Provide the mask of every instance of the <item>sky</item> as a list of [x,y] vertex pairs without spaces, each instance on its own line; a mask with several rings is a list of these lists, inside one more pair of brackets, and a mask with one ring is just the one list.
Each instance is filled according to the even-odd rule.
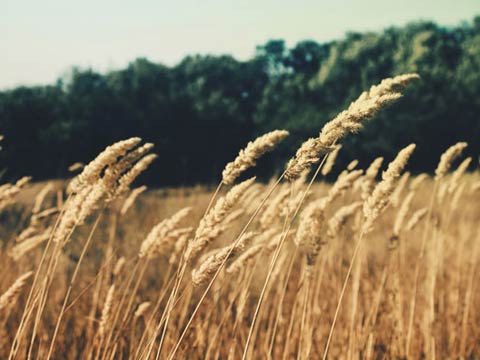
[[106,71],[124,67],[137,57],[145,57],[152,61],[173,65],[188,54],[230,54],[243,61],[254,54],[255,46],[274,38],[285,39],[289,47],[302,40],[310,39],[322,42],[340,38],[348,31],[379,31],[391,25],[400,26],[414,20],[432,20],[447,26],[457,25],[462,21],[471,21],[475,15],[480,15],[480,0],[258,0],[138,0],[134,1],[114,0],[85,0],[81,1],[63,0],[0,0],[0,90],[20,85],[32,85],[52,83],[73,66],[90,67],[98,71]]

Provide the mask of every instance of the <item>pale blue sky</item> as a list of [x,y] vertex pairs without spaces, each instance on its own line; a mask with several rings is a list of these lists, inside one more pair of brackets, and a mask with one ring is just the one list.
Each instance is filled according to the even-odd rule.
[[134,1],[112,0],[85,0],[81,1],[59,0],[0,0],[0,89],[23,84],[35,84],[50,83],[72,66],[91,67],[100,71],[124,67],[129,61],[141,56],[170,65],[174,64],[187,54],[198,53],[231,54],[240,59],[246,59],[253,55],[256,46],[272,38],[284,38],[290,46],[303,39],[326,41],[342,37],[346,31],[380,30],[391,25],[402,25],[413,20],[433,20],[445,25],[457,25],[463,20],[471,20],[475,14],[480,14],[480,0],[299,0],[295,1],[279,0],[176,0],[140,0]]

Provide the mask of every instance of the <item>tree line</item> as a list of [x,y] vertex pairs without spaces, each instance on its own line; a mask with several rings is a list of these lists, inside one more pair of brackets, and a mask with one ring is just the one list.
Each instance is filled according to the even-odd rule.
[[417,151],[411,162],[413,171],[429,171],[435,166],[440,153],[455,141],[469,141],[471,154],[478,154],[480,147],[480,16],[469,22],[449,28],[430,22],[418,22],[373,33],[349,32],[342,39],[324,43],[307,40],[288,48],[283,40],[271,40],[257,47],[255,55],[249,61],[239,61],[230,56],[195,55],[186,57],[177,65],[170,67],[141,58],[132,62],[124,69],[101,74],[91,69],[73,69],[52,85],[14,88],[0,92],[0,134],[4,135],[0,157],[0,169],[5,169],[3,176],[9,178],[30,175],[37,179],[68,176],[68,165],[77,162],[87,162],[106,146],[120,139],[137,136],[155,144],[159,159],[142,180],[154,185],[185,185],[195,183],[211,183],[217,181],[223,167],[248,141],[265,132],[276,128],[289,130],[291,134],[278,150],[262,159],[261,174],[266,177],[281,169],[300,143],[309,137],[317,135],[322,126],[365,90],[387,77],[410,72],[418,72],[423,79],[408,90],[402,100],[384,111],[357,136],[348,138],[341,152],[338,168],[356,158],[364,167],[379,153],[390,159],[402,147],[411,142],[417,143]]

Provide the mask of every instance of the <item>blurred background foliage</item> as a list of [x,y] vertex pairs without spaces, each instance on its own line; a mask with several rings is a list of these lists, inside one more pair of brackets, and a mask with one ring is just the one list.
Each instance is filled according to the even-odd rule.
[[278,128],[290,130],[291,135],[276,152],[261,160],[260,173],[265,178],[280,170],[302,141],[317,134],[323,125],[367,89],[387,77],[408,72],[418,72],[423,79],[408,90],[402,100],[384,111],[359,134],[345,140],[337,169],[355,158],[365,167],[374,157],[382,155],[389,159],[402,147],[411,142],[417,143],[418,147],[410,165],[413,171],[432,171],[445,148],[459,140],[470,142],[469,152],[477,155],[480,148],[480,16],[471,21],[454,28],[446,28],[430,22],[416,22],[403,27],[391,27],[380,33],[349,33],[341,40],[320,44],[314,41],[303,41],[288,49],[283,40],[272,40],[257,47],[255,56],[248,61],[238,61],[230,56],[188,56],[175,66],[169,67],[141,58],[134,61],[125,69],[102,74],[89,69],[73,69],[53,85],[16,88],[0,92],[0,133],[5,136],[0,154],[0,167],[5,168],[8,179],[31,174],[36,180],[68,176],[67,167],[76,161],[87,162],[106,146],[121,139],[137,135],[155,144],[159,158],[142,180],[154,185],[182,185],[217,182],[224,165],[250,140],[267,131]]

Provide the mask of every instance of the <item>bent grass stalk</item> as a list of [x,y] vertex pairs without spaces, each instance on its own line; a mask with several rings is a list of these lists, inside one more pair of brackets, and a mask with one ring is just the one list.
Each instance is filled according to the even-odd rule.
[[[228,309],[234,305],[236,301],[242,294],[244,290],[243,288],[239,286],[236,292],[232,297],[232,301],[228,304],[227,309],[227,311],[224,311],[223,315],[220,322],[217,326],[216,330],[213,336],[209,342],[206,352],[205,359],[209,359],[211,351],[212,351],[212,345],[217,343],[217,339],[224,324],[228,317],[229,313]],[[249,274],[248,278],[250,279],[252,278]],[[251,273],[253,274],[253,270]],[[248,284],[247,287],[248,289]]]
[[329,348],[332,338],[336,323],[348,283],[348,281],[351,275],[355,261],[363,240],[364,236],[364,231],[362,230],[355,246],[345,278],[337,305],[335,310],[334,315],[325,347],[323,356],[322,360],[326,360],[327,358]]
[[275,342],[276,332],[281,315],[282,310],[283,308],[283,304],[291,274],[298,250],[298,247],[295,247],[295,250],[290,261],[284,283],[279,301],[279,304],[275,318],[274,325],[273,327],[268,353],[270,357],[272,353],[273,347]]
[[[232,333],[233,342],[230,346],[229,355],[234,353],[237,343],[236,334],[238,329],[238,325],[240,320],[240,315],[238,314],[236,315],[234,323]],[[250,287],[255,274],[255,269],[258,263],[258,258],[250,273],[247,280],[246,285],[242,290],[240,295],[243,295],[244,297],[248,296],[248,290]],[[241,301],[241,298],[238,299]]]
[[[24,309],[21,320],[16,332],[11,348],[9,355],[9,360],[12,360],[16,355],[17,351],[19,347],[24,328],[30,317],[30,315],[33,311],[32,298],[33,298],[40,272],[46,259],[48,251],[53,240],[53,236],[61,218],[64,213],[66,208],[71,198],[70,194],[67,199],[64,203],[62,209],[59,214],[52,229],[48,240],[45,248],[42,254],[39,264],[35,273],[34,277]],[[36,302],[36,296],[33,300],[33,304],[37,303]]]
[[[154,333],[150,342],[148,345],[148,352],[145,358],[149,359],[155,343],[156,339],[157,336],[165,320],[166,316],[166,312],[163,312],[162,317],[161,317],[155,332]],[[180,294],[176,299],[172,306],[172,310],[181,301],[184,295],[188,292],[189,288],[185,286]],[[157,349],[157,355],[158,353],[158,347]]]
[[[28,358],[30,359],[32,355],[33,347],[35,341],[37,329],[40,323],[41,317],[45,308],[49,291],[54,277],[54,273],[56,269],[58,264],[58,260],[61,250],[61,246],[58,241],[55,246],[46,270],[46,277],[40,290],[39,305],[38,305],[32,333],[29,347],[28,348]],[[76,227],[73,227],[70,231],[66,238],[70,239]]]
[[136,353],[134,358],[139,358],[139,355],[141,355],[144,353],[139,353],[142,348],[145,348],[142,346],[146,335],[147,335],[147,331],[151,326],[163,300],[174,278],[170,277],[172,270],[173,264],[170,264],[165,277],[166,279],[170,279],[166,283],[161,293],[158,297],[154,307],[148,319],[144,330],[138,344]]
[[268,271],[267,276],[265,281],[257,304],[252,322],[244,349],[242,360],[246,359],[247,354],[256,320],[265,294],[267,286],[270,280],[277,261],[279,254],[284,242],[299,211],[312,185],[319,173],[328,155],[326,154],[318,166],[316,171],[303,194],[301,199],[294,212],[288,226],[286,230],[282,235],[281,239],[275,251]]
[[[290,219],[289,220],[290,212],[290,203],[289,203],[285,206],[287,206],[287,210],[282,228],[282,233],[281,231],[282,237],[284,232],[288,235],[289,228],[287,229]],[[294,197],[293,190],[293,183],[291,183],[290,186],[289,192],[290,202],[292,201]],[[297,246],[291,263],[292,267],[293,265],[297,251]],[[279,307],[281,307],[281,303],[280,302]]]
[[[154,328],[156,329],[153,333],[152,338],[151,336],[150,342],[147,343],[146,350],[144,348],[140,355],[142,355],[147,351],[146,357],[142,357],[148,359],[149,359],[152,351],[153,351],[154,346],[156,339],[161,327],[163,324],[165,320],[166,314],[164,311],[157,326]],[[185,288],[180,294],[177,298],[173,306],[174,307],[181,301],[183,297],[187,292],[188,288]]]
[[[126,321],[130,315],[130,312],[132,308],[135,296],[138,290],[140,283],[144,276],[146,270],[148,266],[150,259],[147,259],[143,264],[140,270],[140,274],[139,275],[132,291],[126,308],[122,309],[124,313],[124,317],[119,324],[119,329],[117,333],[112,342],[113,342],[115,345],[122,331],[126,325]],[[108,353],[108,346],[106,346],[105,353],[104,357],[106,357]]]
[[115,255],[115,253],[112,253],[109,258],[105,261],[105,263],[99,270],[95,275],[95,276],[92,281],[91,281],[84,287],[80,290],[78,294],[69,304],[65,309],[64,313],[68,312],[83,295],[97,282],[99,276],[105,272],[108,269],[109,263],[113,258]]
[[78,274],[85,255],[93,237],[93,235],[98,225],[102,215],[102,212],[100,212],[95,221],[93,225],[87,240],[84,245],[79,259],[77,263],[73,273],[65,296],[63,302],[62,307],[55,326],[50,345],[48,352],[47,358],[51,358],[53,351],[56,339],[60,326],[66,307],[69,297]]
[[110,331],[108,332],[108,336],[106,337],[105,350],[108,349],[112,337],[114,333],[115,328],[119,319],[121,309],[126,299],[128,291],[137,272],[140,264],[137,256],[137,259],[129,277],[127,279],[122,296],[116,308],[114,318],[113,316],[113,321],[111,321]]
[[304,337],[304,332],[307,315],[307,305],[309,297],[310,289],[310,276],[306,275],[304,270],[304,288],[302,292],[303,292],[303,306],[301,322],[298,344],[297,360],[303,359],[302,354],[303,356],[302,351],[304,351],[304,343],[303,345]]
[[[156,359],[158,359],[160,355],[163,344],[164,339],[166,335],[168,325],[172,309],[170,304],[175,303],[179,288],[184,276],[187,264],[184,258],[188,245],[188,241],[185,245],[180,257],[180,262],[177,270],[175,283],[166,305],[166,318],[164,328],[161,335],[159,347],[157,351]],[[210,210],[222,187],[224,183],[222,179],[218,184],[214,193],[211,198],[203,215],[204,218]],[[148,357],[150,356],[151,348],[147,356]],[[158,328],[162,325],[159,323]]]
[[407,331],[406,346],[405,352],[407,358],[409,357],[411,340],[413,332],[413,326],[416,303],[418,288],[419,277],[421,262],[423,259],[425,251],[427,236],[428,236],[432,213],[436,195],[438,188],[438,183],[439,182],[435,181],[431,196],[425,223],[424,224],[420,252],[415,265],[414,275],[413,292],[410,303],[408,325]]
[[[48,294],[52,284],[54,278],[54,274],[57,268],[59,258],[64,244],[70,240],[75,230],[78,225],[77,221],[67,233],[64,238],[56,242],[49,260],[46,271],[46,277],[40,290],[39,305],[38,305],[29,347],[28,350],[28,358],[31,358],[36,336],[37,328],[38,327],[44,310],[46,305]],[[52,231],[52,236],[56,235]],[[59,217],[60,221],[62,219]]]
[[[459,354],[462,358],[466,357],[466,343],[467,339],[468,319],[471,308],[472,301],[474,292],[473,290],[475,285],[474,280],[476,271],[475,268],[475,260],[478,255],[480,247],[480,236],[477,236],[477,240],[475,243],[475,245],[470,257],[470,270],[468,275],[468,279],[466,291],[464,298],[464,309],[461,321],[461,329],[459,349]],[[480,228],[478,233],[476,234],[480,234]]]
[[212,278],[200,299],[187,323],[179,338],[176,343],[174,348],[168,357],[169,360],[173,359],[173,357],[177,351],[188,329],[211,287],[226,263],[230,254],[238,243],[265,203],[279,184],[285,175],[285,170],[282,174],[272,186],[270,190],[262,200],[255,211],[252,215],[249,220],[235,240],[230,250]]

